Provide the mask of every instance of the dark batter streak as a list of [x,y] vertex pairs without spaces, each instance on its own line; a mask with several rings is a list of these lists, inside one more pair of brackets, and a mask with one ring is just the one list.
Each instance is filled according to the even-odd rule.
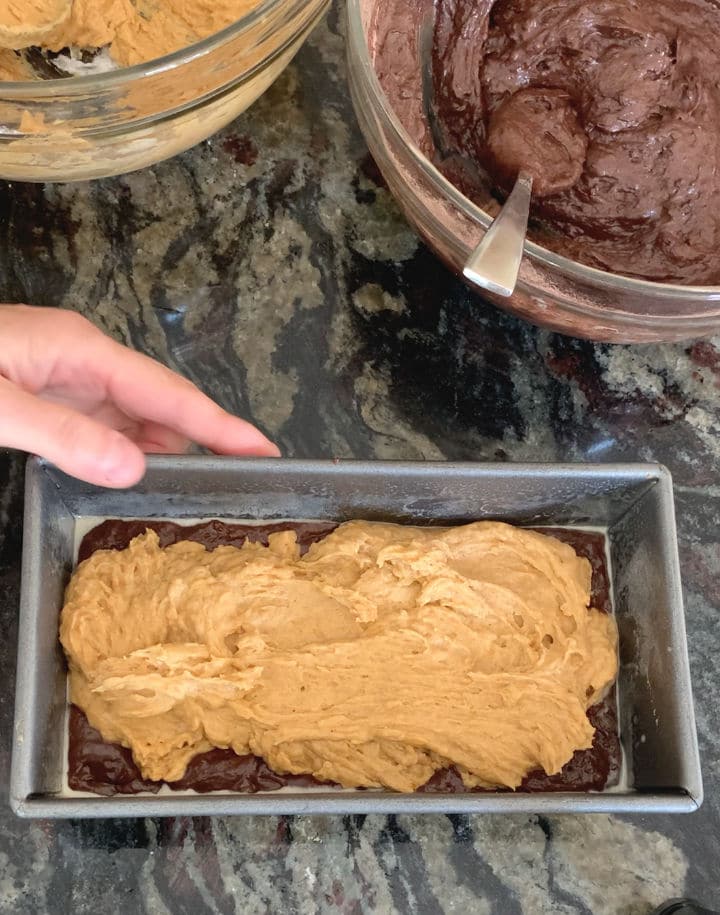
[[[267,544],[269,534],[282,530],[295,529],[302,551],[335,529],[336,524],[327,522],[289,522],[248,525],[212,521],[185,527],[171,522],[109,520],[100,524],[83,538],[79,551],[80,562],[99,549],[125,549],[132,539],[150,528],[157,531],[162,547],[185,539],[200,542],[211,550],[220,545],[240,546],[247,539]],[[133,760],[131,750],[104,741],[79,708],[71,706],[69,721],[68,783],[71,789],[104,795],[135,794],[142,791],[157,792],[163,784],[143,778]],[[576,752],[560,773],[549,777],[541,770],[530,773],[517,790],[523,792],[600,790],[618,782],[621,759],[614,688],[603,702],[590,709],[588,715],[596,730],[592,748]],[[286,786],[306,787],[324,784],[307,775],[280,775],[272,771],[262,758],[251,755],[239,756],[231,750],[213,749],[192,759],[182,780],[169,785],[174,790],[191,789],[201,793],[219,790],[238,792],[270,791]],[[606,564],[604,535],[564,529],[542,529],[546,533],[571,544],[578,554],[589,559],[593,567],[592,604],[605,612],[611,612],[609,579]],[[420,791],[452,793],[466,791],[458,773],[452,768],[436,773]]]

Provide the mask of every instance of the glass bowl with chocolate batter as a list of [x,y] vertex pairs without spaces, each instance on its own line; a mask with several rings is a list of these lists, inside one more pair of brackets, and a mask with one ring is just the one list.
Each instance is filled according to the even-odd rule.
[[536,324],[578,337],[614,342],[683,340],[716,332],[720,323],[720,98],[709,63],[720,35],[720,10],[708,0],[685,0],[680,4],[569,0],[552,5],[533,0],[348,0],[348,51],[351,89],[357,116],[371,152],[399,206],[432,250],[458,274],[497,212],[520,166],[532,171],[535,190],[525,252],[515,293],[509,299],[484,293],[498,305]]
[[[0,178],[37,182],[85,180],[130,172],[169,158],[207,138],[237,117],[269,87],[293,57],[328,6],[329,0],[226,0],[216,5],[185,3],[152,6],[165,18],[150,29],[144,8],[129,0],[111,7],[101,3],[85,12],[86,0],[72,0],[80,13],[67,25],[67,34],[82,42],[110,41],[109,46],[62,46],[62,36],[48,47],[26,46],[20,38],[18,50],[0,47]],[[126,21],[116,22],[118,10],[137,12],[137,36]],[[0,15],[0,39],[8,43],[6,18],[14,11]]]

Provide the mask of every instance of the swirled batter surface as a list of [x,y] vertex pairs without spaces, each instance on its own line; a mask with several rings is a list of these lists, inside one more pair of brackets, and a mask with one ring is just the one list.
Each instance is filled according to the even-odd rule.
[[532,768],[556,773],[578,748],[589,746],[594,732],[585,711],[603,695],[617,672],[613,618],[589,608],[590,565],[567,545],[539,534],[489,522],[444,530],[351,522],[335,530],[301,556],[292,530],[271,535],[269,548],[254,542],[207,552],[201,544],[181,542],[162,550],[153,531],[136,538],[127,550],[97,552],[80,565],[68,589],[60,633],[70,661],[72,697],[106,739],[129,746],[145,777],[173,781],[181,777],[190,758],[217,746],[262,756],[276,772],[302,772],[350,786],[368,785],[413,791],[439,769],[455,764],[467,785],[516,786]]
[[[453,181],[458,175],[457,157],[473,162],[480,171],[461,169],[461,189],[485,206],[489,187],[502,198],[523,167],[535,178],[530,236],[542,245],[586,264],[621,274],[683,284],[720,284],[720,84],[717,78],[717,49],[720,45],[720,8],[711,0],[437,0],[432,51],[432,78],[435,114],[444,155],[440,165]],[[418,73],[423,50],[414,46],[426,0],[381,0],[376,17],[375,60],[378,73],[398,112],[419,143],[427,145],[427,129],[421,128],[411,98],[419,98]]]
[[[28,0],[14,0],[0,14],[0,48],[20,50],[35,45],[55,52],[65,48],[94,49],[109,47],[112,58],[118,66],[128,66],[152,60],[188,46],[229,26],[259,4],[260,0]],[[0,78],[27,79],[33,75],[23,67],[23,62],[9,50],[0,52]]]

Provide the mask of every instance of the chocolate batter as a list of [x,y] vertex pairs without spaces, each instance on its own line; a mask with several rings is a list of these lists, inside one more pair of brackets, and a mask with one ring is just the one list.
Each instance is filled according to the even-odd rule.
[[[720,44],[720,8],[711,0],[436,0],[432,50],[432,103],[428,114],[435,128],[436,163],[462,191],[485,207],[489,191],[501,201],[523,167],[535,177],[529,236],[539,244],[586,264],[619,274],[682,284],[720,284],[720,86],[716,78],[717,49]],[[417,47],[417,28],[424,15],[425,0],[404,0],[405,12],[395,0],[379,0],[376,22],[375,63],[381,81],[398,114],[421,147],[427,150],[427,130],[418,124],[419,79],[397,75],[419,70],[424,51]]]
[[[267,543],[268,534],[281,530],[294,529],[303,548],[329,534],[337,525],[325,522],[285,523],[261,525],[239,525],[213,521],[189,527],[167,522],[118,521],[105,521],[86,535],[80,546],[79,557],[80,562],[99,549],[124,549],[133,538],[148,528],[157,531],[163,546],[182,540],[202,542],[209,549],[226,544],[239,545],[247,538]],[[105,795],[158,791],[161,783],[143,779],[128,749],[104,742],[79,709],[72,707],[70,716],[69,771],[69,788]],[[614,690],[601,703],[589,710],[588,716],[597,730],[592,749],[577,752],[558,775],[549,777],[542,771],[529,773],[519,791],[599,790],[617,782],[621,757]],[[257,756],[238,756],[230,750],[215,750],[196,756],[191,762],[182,780],[171,784],[172,789],[193,789],[199,792],[218,790],[249,792],[273,790],[286,785],[303,786],[320,784],[309,776],[277,775]],[[578,531],[543,529],[543,533],[550,534],[572,544],[578,554],[589,559],[593,568],[593,605],[609,613],[611,608],[603,535]],[[450,792],[465,791],[458,773],[451,769],[439,772],[420,790]]]

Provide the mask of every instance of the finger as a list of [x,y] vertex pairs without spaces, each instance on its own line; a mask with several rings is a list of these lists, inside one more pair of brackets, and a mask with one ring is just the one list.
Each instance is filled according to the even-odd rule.
[[278,457],[280,453],[276,445],[251,424],[226,412],[189,381],[152,359],[115,343],[108,338],[109,347],[103,366],[107,378],[108,392],[116,404],[128,415],[167,427],[219,454],[254,455]]
[[148,422],[142,424],[136,434],[132,436],[133,441],[146,453],[184,454],[188,449],[191,443],[185,436],[157,423]]
[[179,455],[184,454],[189,450],[189,445],[183,450],[175,448],[170,449],[155,442],[149,441],[145,441],[143,442],[137,442],[138,445],[145,454],[172,455]]
[[129,417],[115,405],[109,402],[103,404],[89,413],[74,402],[73,398],[66,395],[60,396],[52,392],[40,395],[44,401],[67,407],[89,415],[95,422],[116,430],[138,446],[144,453],[173,454],[182,454],[188,450],[190,443],[188,439],[175,431],[155,423],[143,422]]
[[136,484],[145,473],[145,459],[140,449],[120,433],[64,406],[46,402],[20,389],[5,379],[0,379],[0,444],[42,456],[69,474],[96,485],[115,488],[123,488]]

